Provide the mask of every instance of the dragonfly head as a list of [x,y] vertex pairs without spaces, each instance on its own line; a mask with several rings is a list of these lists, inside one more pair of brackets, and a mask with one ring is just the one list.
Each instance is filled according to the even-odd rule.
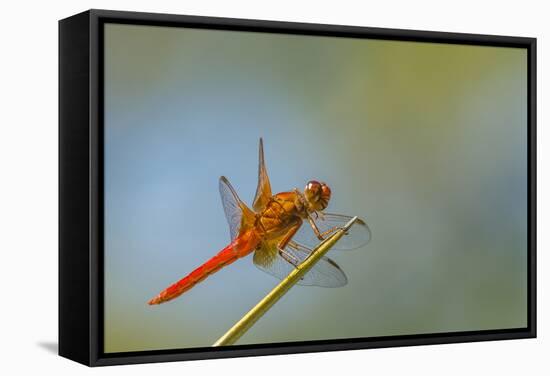
[[304,195],[306,199],[308,205],[311,210],[317,211],[321,211],[325,209],[328,205],[331,195],[331,190],[325,183],[312,180],[308,182],[304,189]]

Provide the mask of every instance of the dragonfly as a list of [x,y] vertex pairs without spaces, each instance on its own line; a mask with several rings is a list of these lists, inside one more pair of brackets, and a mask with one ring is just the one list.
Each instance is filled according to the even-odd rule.
[[[284,278],[310,255],[313,247],[344,226],[352,217],[340,214],[324,213],[331,197],[331,190],[327,184],[314,180],[308,181],[302,192],[295,188],[290,191],[273,194],[264,159],[263,141],[260,137],[259,146],[258,182],[252,208],[248,207],[239,197],[226,177],[221,176],[219,180],[219,189],[224,211],[229,227],[231,242],[217,254],[184,277],[162,291],[148,302],[149,306],[164,303],[178,297],[224,267],[253,252],[253,263],[260,269],[280,279]],[[299,285],[329,287],[340,287],[347,284],[348,279],[338,264],[325,255],[298,283]],[[371,232],[364,220],[358,219],[352,227],[336,244],[332,249],[341,250],[351,250],[363,247],[371,239]]]

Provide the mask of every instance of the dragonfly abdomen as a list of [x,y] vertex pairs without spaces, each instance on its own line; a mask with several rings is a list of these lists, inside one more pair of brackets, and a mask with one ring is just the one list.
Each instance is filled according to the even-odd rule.
[[190,273],[161,292],[147,303],[150,305],[161,304],[179,296],[225,266],[234,262],[238,259],[247,255],[253,251],[257,246],[260,240],[258,234],[253,230],[248,230],[239,236],[230,244],[213,257]]

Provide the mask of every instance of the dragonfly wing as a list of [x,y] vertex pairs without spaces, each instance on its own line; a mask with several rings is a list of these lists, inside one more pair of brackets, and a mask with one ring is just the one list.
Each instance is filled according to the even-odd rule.
[[[281,280],[287,277],[292,270],[309,256],[311,249],[291,241],[281,254],[277,248],[275,243],[266,243],[264,242],[260,248],[255,251],[254,258],[254,264],[260,269],[272,275]],[[297,284],[308,286],[333,287],[340,287],[347,284],[347,277],[337,264],[328,257],[322,257],[314,266]]]
[[[367,244],[371,238],[371,233],[369,228],[363,220],[358,219],[346,234],[334,245],[333,249],[338,250],[351,250],[359,248]],[[313,219],[325,239],[335,231],[344,226],[353,217],[345,215],[317,212],[317,219],[313,214]],[[306,222],[300,229],[292,239],[307,246],[314,247],[320,242],[310,225]]]
[[247,224],[254,222],[255,214],[241,201],[236,192],[226,178],[223,175],[219,180],[219,189],[222,202],[226,218],[229,225],[230,235],[232,241],[238,236],[242,228]]
[[263,141],[260,137],[259,148],[259,156],[258,179],[258,183],[256,192],[255,197],[253,203],[253,207],[256,212],[260,212],[264,209],[272,195],[272,193],[269,179],[265,165],[264,155],[263,148]]

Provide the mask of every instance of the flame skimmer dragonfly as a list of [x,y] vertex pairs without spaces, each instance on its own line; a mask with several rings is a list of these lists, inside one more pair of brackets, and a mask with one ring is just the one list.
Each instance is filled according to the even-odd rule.
[[[298,189],[273,195],[264,160],[263,143],[260,138],[258,183],[252,210],[239,198],[235,190],[224,176],[220,177],[219,188],[224,210],[230,229],[231,243],[209,260],[186,276],[165,289],[147,303],[151,305],[164,303],[179,296],[222,268],[247,255],[254,252],[253,261],[258,268],[282,280],[312,252],[311,248],[340,228],[352,218],[346,215],[325,213],[323,211],[327,206],[331,196],[331,190],[327,185],[313,180],[308,182],[302,193]],[[324,256],[297,284],[327,287],[339,287],[347,284],[347,277],[334,261]],[[343,250],[360,248],[370,240],[370,230],[364,221],[358,219],[355,224],[333,248]]]

